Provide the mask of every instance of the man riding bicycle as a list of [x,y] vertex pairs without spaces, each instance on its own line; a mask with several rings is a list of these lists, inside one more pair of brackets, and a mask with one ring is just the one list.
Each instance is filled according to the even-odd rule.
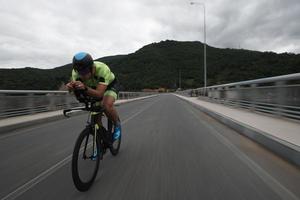
[[[113,139],[116,140],[120,137],[121,133],[121,125],[118,114],[114,106],[114,102],[117,100],[118,94],[117,80],[115,76],[108,66],[102,62],[94,61],[90,54],[84,52],[76,53],[72,60],[73,68],[72,72],[71,81],[66,85],[69,90],[84,90],[87,95],[99,98],[103,98],[102,104],[105,109],[105,113],[108,118],[113,121],[114,125]],[[101,122],[101,119],[97,120],[97,121]]]

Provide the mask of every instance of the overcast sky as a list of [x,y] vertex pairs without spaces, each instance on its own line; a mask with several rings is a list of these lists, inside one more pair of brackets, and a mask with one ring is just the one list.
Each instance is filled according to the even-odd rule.
[[[183,41],[203,41],[203,6],[199,5],[190,5],[188,0],[22,0],[0,0],[0,68],[18,68],[27,66],[39,68],[52,68],[71,62],[73,54],[79,51],[86,51],[91,53],[94,58],[112,55],[132,53],[147,44],[167,39]],[[300,0],[197,0],[206,4],[207,44],[212,46],[224,48],[239,48],[263,51],[286,52],[300,53]]]

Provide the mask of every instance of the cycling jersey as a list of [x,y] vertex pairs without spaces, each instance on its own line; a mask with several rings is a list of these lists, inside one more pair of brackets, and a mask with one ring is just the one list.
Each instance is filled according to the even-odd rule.
[[[108,66],[102,62],[94,61],[95,73],[93,78],[89,79],[82,82],[89,87],[93,88],[95,89],[98,84],[103,84],[108,86],[108,85],[114,81],[115,77],[115,76]],[[75,81],[80,79],[78,72],[73,69],[72,74],[72,80]]]
[[72,71],[72,75],[71,80],[75,81],[79,81],[78,80],[84,83],[85,85],[94,89],[96,89],[96,88],[98,84],[102,84],[107,86],[107,88],[104,94],[104,96],[112,96],[116,99],[117,99],[118,89],[116,85],[116,81],[117,83],[115,76],[108,66],[107,65],[103,63],[98,61],[94,61],[95,72],[94,76],[89,79],[84,81],[80,79],[78,72],[73,69]]

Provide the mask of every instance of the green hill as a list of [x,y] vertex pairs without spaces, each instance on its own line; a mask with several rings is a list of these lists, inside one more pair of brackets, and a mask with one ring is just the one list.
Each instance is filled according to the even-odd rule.
[[[183,88],[203,87],[203,44],[199,42],[180,42],[167,40],[157,43],[153,43],[146,46],[131,54],[105,57],[97,59],[108,64],[120,80],[123,90],[140,90],[146,88],[158,88],[162,87],[167,88],[174,89],[178,87],[178,82],[179,70],[181,71],[182,83]],[[219,84],[274,76],[300,72],[300,54],[294,54],[288,53],[278,54],[271,52],[262,52],[239,49],[223,49],[207,46],[207,81],[208,85]],[[12,69],[0,69],[0,89],[16,89],[57,90],[62,84],[67,82],[70,76],[71,70],[71,64],[46,70],[32,68]]]

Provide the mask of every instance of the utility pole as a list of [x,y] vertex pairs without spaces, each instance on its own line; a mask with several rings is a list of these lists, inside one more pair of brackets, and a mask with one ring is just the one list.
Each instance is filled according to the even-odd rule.
[[179,87],[181,90],[181,69],[179,69]]
[[205,4],[200,2],[190,2],[191,5],[199,5],[203,6],[204,12],[204,23],[203,21],[204,25],[204,45],[203,43],[204,47],[204,93],[206,94],[207,78],[207,73],[206,58],[206,11]]

